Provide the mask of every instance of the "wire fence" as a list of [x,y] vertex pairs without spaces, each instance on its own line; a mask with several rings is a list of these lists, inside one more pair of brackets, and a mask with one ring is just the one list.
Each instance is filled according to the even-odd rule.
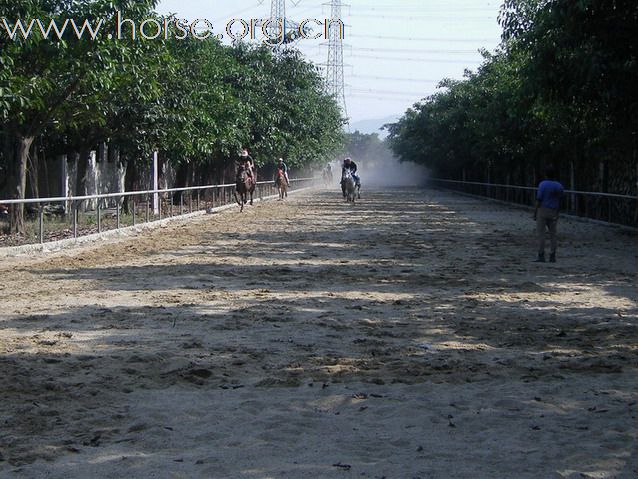
[[[561,203],[561,211],[568,214],[631,227],[638,228],[638,196],[566,190]],[[537,188],[488,183],[437,179],[431,179],[430,182],[436,186],[443,188],[477,196],[486,197],[505,202],[530,206],[534,205]]]
[[[235,183],[192,187],[104,194],[72,197],[41,198],[18,200],[0,200],[0,204],[7,208],[4,217],[0,220],[0,238],[0,247],[34,244],[74,238],[185,215],[208,210],[236,203],[235,193]],[[8,208],[22,203],[25,207],[25,232],[21,234],[8,234]],[[273,197],[278,193],[273,181],[257,182],[254,199],[262,200]],[[310,186],[316,182],[317,178],[290,179],[291,190]]]

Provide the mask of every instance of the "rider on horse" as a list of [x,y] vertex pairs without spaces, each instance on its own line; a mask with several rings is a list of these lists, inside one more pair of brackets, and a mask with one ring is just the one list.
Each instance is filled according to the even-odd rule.
[[[342,165],[342,176],[346,171],[350,172],[350,173],[355,181],[356,186],[359,187],[361,186],[360,177],[356,175],[357,169],[357,165],[350,157],[346,157]],[[345,187],[344,183],[342,178],[341,184],[344,198],[346,196]]]
[[282,171],[286,180],[287,185],[289,186],[290,182],[289,183],[288,168],[286,164],[283,159],[284,158],[279,158],[277,165],[277,169]]
[[241,175],[242,171],[246,171],[246,173],[252,180],[254,183],[255,174],[254,167],[254,163],[252,158],[249,154],[248,150],[245,147],[241,152],[238,164],[238,168],[236,176],[236,179],[238,187],[241,180]]

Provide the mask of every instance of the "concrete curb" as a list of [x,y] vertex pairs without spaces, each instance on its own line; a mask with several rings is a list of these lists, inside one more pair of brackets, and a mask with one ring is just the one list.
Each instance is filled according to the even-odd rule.
[[[198,211],[191,213],[171,217],[147,223],[143,223],[118,229],[101,232],[75,238],[64,239],[51,242],[0,248],[0,258],[6,258],[26,255],[36,253],[49,253],[69,249],[89,243],[95,243],[101,240],[107,240],[115,238],[128,238],[145,231],[162,227],[173,222],[182,222],[209,214],[218,213],[229,209],[238,208],[237,203],[231,203],[226,205],[220,206],[207,211]],[[277,199],[278,195],[267,196],[262,199],[258,198],[254,199],[254,203]],[[289,194],[295,194],[315,188],[311,186],[290,191]]]

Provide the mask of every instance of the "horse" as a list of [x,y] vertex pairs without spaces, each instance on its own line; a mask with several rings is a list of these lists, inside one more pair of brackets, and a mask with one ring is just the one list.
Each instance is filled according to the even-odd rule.
[[282,200],[287,197],[287,190],[288,186],[286,178],[283,169],[279,168],[277,171],[275,182],[279,193],[279,200]]
[[342,174],[341,184],[343,193],[349,203],[350,202],[355,203],[356,192],[356,184],[354,178],[349,170],[344,170]]
[[256,184],[256,174],[250,175],[244,165],[239,167],[236,178],[236,189],[234,193],[235,198],[240,207],[240,212],[243,212],[244,205],[248,202],[248,197],[250,194],[250,204],[253,205],[253,196]]

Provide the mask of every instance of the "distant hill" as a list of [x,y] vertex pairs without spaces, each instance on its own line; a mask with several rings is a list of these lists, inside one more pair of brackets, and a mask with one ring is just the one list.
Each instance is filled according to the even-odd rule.
[[377,119],[373,119],[358,121],[350,124],[350,131],[353,132],[357,130],[361,133],[368,134],[374,133],[378,133],[381,139],[387,137],[387,131],[380,131],[380,128],[385,124],[389,123],[393,123],[399,120],[400,116],[398,115],[394,115],[383,118]]

